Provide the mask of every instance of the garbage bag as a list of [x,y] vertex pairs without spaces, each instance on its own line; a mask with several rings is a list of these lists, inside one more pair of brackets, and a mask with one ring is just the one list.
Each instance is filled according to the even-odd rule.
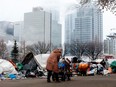
[[113,61],[110,65],[111,68],[116,68],[116,61]]
[[16,79],[16,75],[12,74],[9,74],[9,78],[14,79]]
[[86,71],[88,69],[89,65],[86,63],[80,63],[78,67],[79,71]]
[[116,73],[116,61],[113,61],[110,65],[111,69],[112,67],[112,72],[115,73]]

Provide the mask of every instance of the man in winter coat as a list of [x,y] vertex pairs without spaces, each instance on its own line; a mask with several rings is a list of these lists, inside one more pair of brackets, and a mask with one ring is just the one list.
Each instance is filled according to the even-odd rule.
[[48,73],[47,74],[47,82],[51,82],[50,77],[51,79],[52,73],[54,73],[54,77],[57,82],[59,82],[58,73],[59,73],[58,64],[61,54],[62,54],[62,50],[60,49],[57,49],[53,50],[47,60],[47,63],[46,68]]

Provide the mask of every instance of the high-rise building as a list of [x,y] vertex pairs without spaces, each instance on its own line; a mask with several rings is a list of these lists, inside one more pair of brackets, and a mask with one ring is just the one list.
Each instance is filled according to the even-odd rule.
[[24,29],[22,31],[22,41],[25,41],[27,45],[28,44],[33,44],[38,42],[38,41],[47,43],[51,43],[56,46],[57,45],[58,47],[58,44],[61,44],[61,26],[62,25],[58,24],[58,22],[54,20],[53,22],[52,17],[52,13],[45,11],[41,8],[40,7],[36,7],[35,9],[34,7],[32,12],[25,13],[24,16]]
[[61,28],[62,28],[61,24],[60,24],[56,21],[52,20],[52,30],[51,37],[51,41],[54,46],[60,47],[61,46],[62,38],[61,40],[62,36],[62,32]]
[[24,22],[22,21],[16,21],[18,22],[14,22],[14,39],[20,42],[22,41],[22,31],[24,28]]
[[13,36],[14,32],[13,33],[14,29],[14,24],[12,22],[6,21],[0,21],[0,39],[2,39],[6,42],[8,42],[8,40],[13,40]]
[[105,39],[104,42],[104,54],[109,54],[116,55],[116,34],[115,33],[113,34],[108,35],[109,38]]
[[84,7],[82,6],[77,9],[78,10],[73,11],[73,13],[68,14],[66,18],[66,23],[65,27],[66,25],[65,31],[66,29],[65,36],[65,40],[67,44],[67,42],[69,43],[74,40],[77,40],[81,42],[96,41],[96,40],[100,42],[103,42],[103,22],[102,24],[103,20],[102,13],[98,8],[93,5],[95,4],[90,3],[89,5],[85,7],[84,5]]
[[45,11],[49,11],[52,15],[52,29],[51,33],[52,31],[51,36],[51,41],[53,45],[57,47],[61,47],[62,37],[62,26],[59,22],[60,18],[60,12],[56,10],[50,10],[52,9],[48,10]]
[[55,22],[59,22],[60,18],[60,12],[56,10],[49,10],[49,11],[52,15],[52,20],[57,21]]
[[65,41],[63,42],[67,43],[71,43],[71,42],[73,38],[72,39],[73,31],[75,28],[75,22],[76,14],[77,10],[75,10],[72,12],[67,14],[65,18],[65,34],[64,32],[65,37]]
[[37,7],[32,9],[34,10],[31,12],[25,13],[24,16],[24,30],[22,32],[22,40],[26,41],[26,43],[30,44],[37,43],[39,41],[47,43],[50,43],[51,41],[51,36],[50,38],[51,34],[50,36],[51,32],[51,25],[52,21],[51,16],[53,16],[49,13],[42,10],[44,9]]

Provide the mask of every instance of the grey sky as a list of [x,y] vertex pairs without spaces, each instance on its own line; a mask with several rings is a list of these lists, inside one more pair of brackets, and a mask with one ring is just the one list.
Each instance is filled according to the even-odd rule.
[[60,8],[59,9],[67,6],[75,2],[75,0],[0,0],[0,20],[4,20],[13,21],[23,20],[23,17],[25,12],[29,12],[31,11],[33,7],[40,6],[45,7],[49,8],[47,7],[51,8],[49,7],[53,8],[52,7],[56,8]]
[[18,21],[23,20],[23,16],[25,12],[27,12],[31,11],[32,7],[39,5],[37,4],[37,0],[0,0],[0,20],[2,21],[3,20],[14,21]]
[[[15,21],[23,21],[23,19],[24,13],[32,11],[32,8],[38,6],[50,8],[59,9],[63,11],[67,6],[70,6],[78,1],[79,3],[79,0],[0,0],[0,21],[10,21],[14,22]],[[115,25],[116,20],[116,16],[113,14],[109,12],[105,12],[104,15],[103,23],[104,33],[104,39],[109,33],[111,28],[116,28],[116,23]]]
[[116,30],[112,30],[110,29],[116,28],[116,15],[115,15],[112,13],[108,11],[106,11],[105,13],[104,11],[103,18],[103,29],[104,33],[103,31],[104,37],[105,39],[106,35],[108,35],[113,32],[115,32],[116,34]]

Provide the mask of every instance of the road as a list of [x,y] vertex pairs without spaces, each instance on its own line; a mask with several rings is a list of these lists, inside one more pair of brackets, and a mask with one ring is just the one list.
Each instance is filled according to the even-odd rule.
[[47,83],[46,79],[40,79],[36,78],[30,79],[14,80],[8,80],[0,81],[0,87],[116,87],[116,74],[112,74],[109,76],[100,76],[102,75],[96,76],[77,76],[70,78],[72,79],[71,81],[67,81],[58,83],[55,82]]

